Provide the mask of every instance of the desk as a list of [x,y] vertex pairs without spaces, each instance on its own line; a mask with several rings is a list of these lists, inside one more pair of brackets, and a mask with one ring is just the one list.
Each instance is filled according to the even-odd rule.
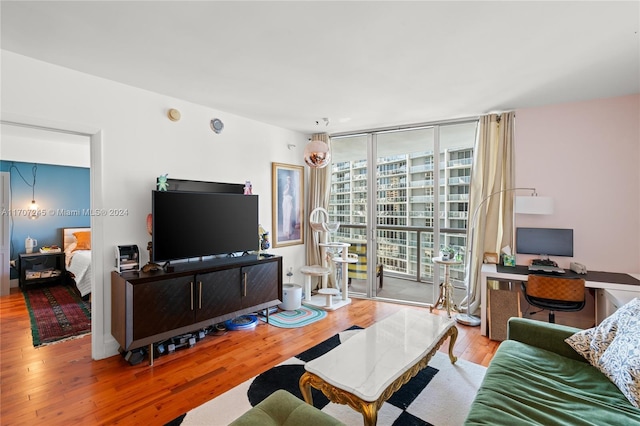
[[[604,291],[611,290],[624,292],[627,296],[640,297],[640,273],[632,274],[595,271],[589,272],[585,275],[576,274],[569,270],[559,276],[563,277],[574,277],[585,278],[585,287],[596,289],[595,295],[596,311],[596,323],[598,323],[606,316],[609,311],[607,307],[607,295]],[[487,336],[487,280],[494,279],[499,280],[522,281],[527,281],[529,272],[527,266],[504,267],[504,266],[492,264],[482,264],[480,280],[481,292],[481,334]]]

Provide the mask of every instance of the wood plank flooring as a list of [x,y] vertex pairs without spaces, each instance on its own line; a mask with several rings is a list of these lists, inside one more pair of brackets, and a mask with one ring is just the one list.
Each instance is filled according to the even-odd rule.
[[[208,336],[194,346],[156,359],[152,367],[146,362],[131,367],[120,355],[97,361],[91,359],[90,336],[37,348],[32,346],[29,318],[22,293],[13,288],[11,294],[0,298],[0,425],[110,425],[114,424],[137,425],[162,425],[189,410],[219,395],[252,377],[353,325],[367,327],[403,308],[423,310],[427,316],[429,309],[354,298],[351,305],[329,313],[325,319],[303,328],[283,329],[261,323],[253,330],[232,331],[222,336]],[[468,327],[458,324],[459,336],[453,351],[459,358],[487,366],[499,344],[480,335],[478,327]],[[448,343],[439,350],[447,352]],[[434,310],[439,316],[447,313]]]

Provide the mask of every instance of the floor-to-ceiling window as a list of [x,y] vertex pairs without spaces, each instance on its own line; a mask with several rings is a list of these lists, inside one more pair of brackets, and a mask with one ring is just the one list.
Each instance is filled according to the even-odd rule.
[[[453,246],[464,257],[470,176],[476,134],[477,120],[434,124],[398,130],[381,130],[332,137],[332,180],[329,212],[332,219],[342,223],[337,238],[351,244],[350,250],[358,255],[359,263],[350,265],[349,273],[350,290],[352,294],[416,303],[435,303],[439,293],[439,286],[441,271],[434,267],[432,259],[443,245]],[[464,266],[452,270],[453,284],[460,288],[458,302],[464,294]]]

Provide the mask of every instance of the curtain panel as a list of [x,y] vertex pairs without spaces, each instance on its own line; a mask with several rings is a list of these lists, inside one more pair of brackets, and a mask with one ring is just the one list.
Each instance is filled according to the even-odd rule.
[[[309,168],[308,191],[307,207],[306,211],[310,214],[316,207],[322,207],[328,211],[329,206],[331,175],[331,163],[323,168]],[[321,253],[319,244],[321,235],[317,232],[313,231],[309,225],[310,221],[307,217],[306,224],[307,237],[305,245],[307,265],[322,265]],[[311,140],[319,140],[327,143],[331,150],[331,142],[327,133],[320,133],[318,134],[313,134]],[[317,277],[316,283],[312,283],[312,289],[317,288],[321,277]],[[333,278],[331,273],[329,279],[329,287],[334,287]],[[332,268],[331,262],[327,265]]]
[[498,253],[506,246],[512,247],[513,235],[513,217],[514,195],[512,190],[490,196],[488,195],[514,187],[515,180],[514,171],[514,152],[513,141],[515,112],[508,112],[498,115],[494,113],[480,117],[477,143],[474,151],[469,204],[469,216],[472,220],[476,218],[475,223],[468,223],[467,241],[472,241],[468,249],[471,253],[468,260],[467,283],[470,288],[470,301],[465,298],[460,305],[470,314],[474,314],[480,307],[480,288],[479,284],[480,272],[485,252]]

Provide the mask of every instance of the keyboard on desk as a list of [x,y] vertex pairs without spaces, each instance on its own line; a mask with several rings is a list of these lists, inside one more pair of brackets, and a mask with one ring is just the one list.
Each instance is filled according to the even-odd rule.
[[546,265],[529,265],[527,269],[531,272],[539,272],[552,273],[561,274],[565,273],[565,270],[561,268],[556,266]]

